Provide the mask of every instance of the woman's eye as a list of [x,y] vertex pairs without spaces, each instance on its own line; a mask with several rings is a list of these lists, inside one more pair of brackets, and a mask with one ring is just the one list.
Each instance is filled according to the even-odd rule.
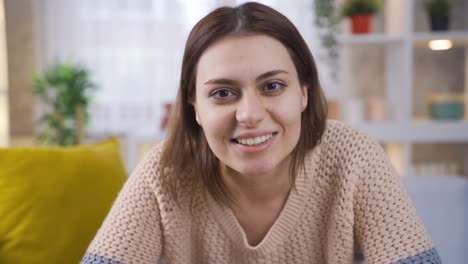
[[235,95],[236,94],[232,91],[227,89],[220,89],[218,90],[217,90],[212,93],[211,93],[210,97],[213,97],[219,99],[223,99],[228,98]]
[[279,82],[270,82],[265,85],[264,90],[266,92],[275,92],[283,88],[285,85]]

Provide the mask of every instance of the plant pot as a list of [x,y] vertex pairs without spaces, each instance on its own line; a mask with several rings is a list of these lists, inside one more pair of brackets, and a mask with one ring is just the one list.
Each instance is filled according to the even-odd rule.
[[433,31],[447,31],[449,27],[449,16],[444,16],[430,15],[431,29]]
[[360,15],[355,15],[351,16],[351,28],[352,34],[368,34],[371,30],[371,18],[372,18],[370,14],[358,14]]
[[429,111],[430,117],[434,120],[459,120],[463,119],[464,115],[464,96],[461,94],[437,94],[429,97],[428,99],[429,107]]

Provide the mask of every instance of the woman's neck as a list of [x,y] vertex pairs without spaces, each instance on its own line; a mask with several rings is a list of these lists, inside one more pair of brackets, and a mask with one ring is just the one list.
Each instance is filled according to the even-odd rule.
[[287,159],[279,164],[274,170],[264,174],[248,175],[238,173],[240,172],[235,171],[228,167],[223,167],[223,177],[226,185],[230,193],[233,197],[237,204],[249,203],[251,205],[260,205],[280,200],[284,200],[288,195],[291,188],[291,183],[289,175],[289,169],[290,159]]

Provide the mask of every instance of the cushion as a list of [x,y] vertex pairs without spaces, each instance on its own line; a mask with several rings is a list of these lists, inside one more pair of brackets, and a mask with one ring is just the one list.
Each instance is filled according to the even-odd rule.
[[445,263],[467,263],[468,255],[468,209],[467,205],[468,197],[468,178],[459,176],[452,176],[444,175],[442,176],[425,176],[403,177],[404,182],[419,214],[444,264]]
[[103,221],[126,178],[125,170],[119,155],[117,140],[113,139],[90,146],[38,148],[0,149],[0,263],[18,264],[51,263],[78,263],[85,252],[89,244]]

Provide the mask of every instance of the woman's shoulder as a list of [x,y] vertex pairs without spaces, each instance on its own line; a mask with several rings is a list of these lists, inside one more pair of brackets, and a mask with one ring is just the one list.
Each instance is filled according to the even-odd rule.
[[329,142],[333,142],[339,140],[347,139],[350,138],[366,136],[363,132],[352,126],[341,121],[335,120],[329,119],[331,120],[327,120],[327,122],[325,130],[323,135],[322,140]]
[[331,154],[336,157],[340,157],[346,160],[354,159],[356,157],[360,157],[369,153],[369,151],[374,152],[376,148],[379,148],[377,141],[364,132],[352,126],[336,120],[327,120],[326,128],[320,142],[323,154]]
[[178,196],[182,197],[186,196],[192,185],[193,180],[190,173],[184,170],[176,170],[162,162],[164,150],[168,147],[166,141],[161,141],[153,146],[146,154],[135,170],[133,174],[145,174],[145,177],[151,189],[158,195],[164,196],[167,198],[174,199],[172,189],[174,186],[177,191]]
[[375,140],[371,138],[368,134],[352,126],[341,121],[335,120],[327,120],[326,128],[322,137],[321,142],[332,145],[338,145],[345,146],[351,143],[359,142],[363,144],[368,144]]
[[160,162],[164,146],[164,141],[161,141],[153,146],[145,153],[143,158],[142,159],[138,164],[135,170],[136,171],[143,169],[147,170],[151,170],[155,172],[159,172],[159,171],[164,169],[162,168],[161,167]]
[[162,167],[161,159],[165,144],[165,142],[161,141],[153,146],[146,152],[144,156],[133,171],[130,177],[135,177],[139,176],[144,178],[147,182],[149,184],[153,187],[157,186],[161,184],[161,178],[165,173],[169,170],[163,166]]

